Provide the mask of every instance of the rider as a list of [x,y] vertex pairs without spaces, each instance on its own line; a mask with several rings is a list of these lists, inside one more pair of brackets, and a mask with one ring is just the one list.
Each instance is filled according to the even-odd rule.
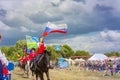
[[[38,54],[36,58],[36,60],[37,62],[38,58],[41,58],[43,53],[47,50],[45,50],[45,45],[43,39],[44,41],[44,37],[40,37],[39,41],[40,39],[40,41],[38,45],[38,47],[37,54]],[[51,68],[50,63],[49,61],[47,67]]]
[[21,65],[23,65],[25,60],[25,56],[24,56],[19,59],[17,60],[19,60]]
[[[0,59],[2,63],[2,65],[7,66],[9,62],[5,56],[1,51],[0,49]],[[0,43],[2,40],[2,35],[0,33]]]
[[37,55],[35,51],[35,48],[32,48],[31,50],[31,54],[30,52],[29,57],[30,61],[34,59]]
[[41,36],[40,41],[38,44],[38,48],[37,53],[39,54],[43,54],[45,47],[43,39],[44,41],[44,37],[42,37]]
[[32,47],[31,52],[29,55],[30,62],[30,66],[33,66],[34,63],[33,63],[35,59],[35,58],[37,55],[36,51],[35,53],[35,48],[33,48]]

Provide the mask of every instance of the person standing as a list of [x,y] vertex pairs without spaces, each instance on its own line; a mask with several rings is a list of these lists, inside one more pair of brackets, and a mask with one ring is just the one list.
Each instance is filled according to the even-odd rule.
[[[7,76],[9,74],[8,71],[8,69],[6,67],[8,66],[9,62],[5,56],[4,52],[3,54],[1,50],[0,49],[0,64],[1,68],[0,66],[1,71],[0,72],[3,72],[1,73],[3,77]],[[2,35],[0,33],[0,43],[2,40]],[[9,77],[7,77],[7,78],[8,78]]]
[[[9,62],[6,57],[5,57],[1,51],[0,49],[0,59],[2,63],[3,66],[7,66]],[[0,43],[2,40],[2,35],[0,33]]]

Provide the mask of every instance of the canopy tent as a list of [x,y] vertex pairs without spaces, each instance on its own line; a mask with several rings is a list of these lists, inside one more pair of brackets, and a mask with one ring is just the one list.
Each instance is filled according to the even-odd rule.
[[85,60],[81,58],[80,59],[76,59],[73,61],[77,62],[76,61],[78,62],[85,61]]
[[86,61],[84,59],[80,58],[79,60],[82,61]]
[[75,64],[75,61],[70,58],[69,59],[65,58],[66,61],[70,64]]
[[118,58],[115,58],[115,60],[120,60],[120,57],[116,57]]
[[108,58],[107,56],[101,53],[97,53],[95,54],[91,57],[87,60],[95,60],[102,61]]
[[108,60],[113,60],[111,61],[116,60],[117,60],[118,57],[116,56],[111,56],[106,59]]
[[67,61],[66,62],[64,58],[58,58],[58,66],[61,68],[65,68],[69,67],[69,63]]

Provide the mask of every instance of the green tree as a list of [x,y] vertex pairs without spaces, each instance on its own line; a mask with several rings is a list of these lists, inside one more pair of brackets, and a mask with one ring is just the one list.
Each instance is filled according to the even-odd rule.
[[20,56],[24,56],[25,55],[23,51],[24,47],[27,46],[26,40],[18,40],[16,43],[15,48],[16,46],[16,53],[20,55]]
[[47,46],[47,50],[51,52],[51,57],[49,58],[53,61],[57,59],[59,57],[61,57],[60,52],[55,50],[55,45],[51,45],[53,46]]
[[9,56],[13,56],[16,51],[16,48],[14,46],[10,46],[8,50],[7,56],[8,55]]
[[111,52],[108,52],[104,54],[109,57],[111,56],[115,56],[120,57],[120,53],[118,52],[113,52],[115,51]]
[[64,57],[68,58],[74,55],[74,51],[72,49],[69,45],[65,44],[66,45],[61,46],[61,50],[64,56]]
[[74,55],[75,56],[90,56],[89,52],[88,52],[81,50],[77,50]]
[[20,50],[24,48],[24,46],[26,46],[27,45],[26,40],[19,40],[17,41],[15,46],[17,50],[21,49]]
[[6,56],[8,52],[8,47],[6,46],[2,46],[1,49],[2,52],[5,53]]
[[[16,54],[16,50],[15,46],[11,46],[8,48],[7,57],[9,60],[13,60],[13,58]],[[14,61],[16,58],[15,56]]]

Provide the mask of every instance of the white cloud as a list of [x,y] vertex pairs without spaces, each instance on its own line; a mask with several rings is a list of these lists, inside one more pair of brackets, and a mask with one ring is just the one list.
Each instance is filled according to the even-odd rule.
[[36,31],[31,29],[29,29],[23,26],[20,27],[20,28],[22,32],[27,32],[25,33],[30,32],[34,33],[38,31]]
[[11,28],[2,22],[0,20],[0,31],[7,31],[11,30]]
[[[84,2],[76,2],[72,0],[27,0],[0,0],[0,8],[6,10],[6,14],[4,18],[0,19],[0,30],[4,35],[4,32],[9,30],[11,31],[8,36],[6,33],[7,37],[12,37],[12,41],[16,35],[16,40],[18,35],[21,37],[27,33],[30,33],[31,35],[35,35],[34,33],[38,34],[36,35],[40,34],[40,31],[43,32],[46,26],[45,24],[49,21],[46,21],[50,18],[53,18],[49,20],[52,20],[54,24],[55,23],[68,23],[69,32],[68,34],[68,38],[64,38],[63,40],[62,36],[59,40],[57,39],[52,40],[49,38],[50,45],[51,44],[69,44],[74,50],[78,50],[78,49],[82,50],[86,50],[92,52],[98,52],[114,50],[119,50],[119,45],[118,45],[120,37],[120,33],[117,31],[113,31],[111,30],[106,32],[101,30],[104,30],[104,28],[109,28],[108,24],[112,25],[110,21],[106,21],[106,16],[102,16],[98,14],[94,11],[96,5],[99,4],[101,9],[101,6],[111,7],[113,11],[111,12],[115,15],[112,15],[113,16],[117,16],[118,18],[120,17],[119,12],[120,14],[120,9],[119,4],[120,0],[114,0],[116,1],[110,0],[87,0],[83,3]],[[93,35],[88,34],[91,33],[94,31],[101,31],[103,32],[101,32],[96,34],[95,32]],[[120,28],[116,28],[114,26],[111,28],[115,30]],[[111,15],[109,16],[107,16],[108,19],[111,19],[111,16]],[[56,22],[56,17],[57,15],[59,19]],[[88,35],[81,35],[81,32],[82,34],[84,33]],[[51,4],[52,1],[56,5]],[[112,21],[114,19],[116,20],[116,18],[113,18],[112,17]],[[105,25],[105,27],[99,27],[102,26]],[[29,18],[32,17],[33,19]],[[73,35],[72,37],[70,36]]]
[[[113,51],[119,51],[120,49],[120,45],[119,45],[120,43],[118,38],[120,37],[119,35],[120,33],[116,31],[110,31],[112,30],[108,31],[109,32],[103,34],[103,30],[102,32],[98,32],[94,33],[86,34],[86,36],[84,35],[77,36],[61,39],[56,39],[48,40],[46,41],[47,46],[49,44],[49,45],[52,44],[57,44],[61,45],[63,44],[67,44],[73,48],[73,50],[84,50],[92,53],[96,52],[97,53],[103,53]],[[118,36],[115,42],[107,41],[105,39],[108,38],[103,36],[107,36],[105,35],[111,35],[111,36],[114,40],[116,34]],[[49,43],[47,43],[47,42],[51,42]],[[91,34],[93,35],[90,35]],[[104,37],[104,39],[103,38]]]
[[20,28],[22,32],[29,32],[30,30],[23,26],[20,27]]
[[108,40],[116,41],[120,40],[120,32],[116,31],[110,30],[108,31],[102,31],[100,34],[103,39]]

